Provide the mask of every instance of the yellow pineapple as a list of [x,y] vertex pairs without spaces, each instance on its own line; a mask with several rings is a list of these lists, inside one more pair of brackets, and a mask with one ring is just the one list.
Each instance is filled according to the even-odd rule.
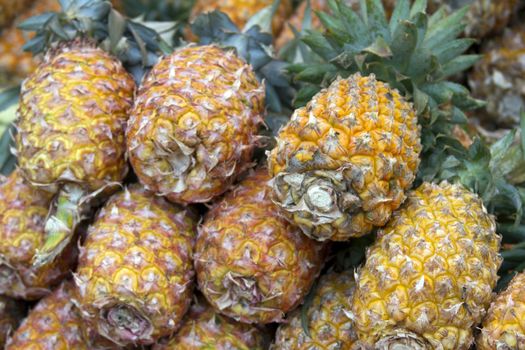
[[297,109],[292,116],[290,122],[278,133],[276,146],[269,155],[269,166],[273,181],[276,202],[284,211],[290,220],[301,227],[305,234],[318,240],[345,240],[367,234],[375,227],[385,225],[393,211],[399,207],[405,198],[405,193],[414,181],[421,149],[420,133],[414,108],[398,92],[371,75],[367,77],[356,74],[346,79],[338,79],[326,89],[320,92],[304,107]]
[[496,226],[493,217],[487,213],[479,197],[459,185],[454,185],[444,182],[439,185],[426,183],[410,193],[406,202],[400,210],[396,212],[387,226],[378,232],[377,240],[367,252],[365,265],[358,272],[357,287],[353,300],[352,310],[360,342],[375,349],[468,350],[473,341],[473,330],[481,321],[492,299],[492,292],[498,278],[497,273],[501,260],[499,253],[500,238],[495,231]]
[[518,125],[520,121],[520,112],[525,109],[525,24],[520,24],[506,30],[502,36],[485,42],[482,47],[483,57],[474,67],[473,71],[469,75],[469,84],[475,96],[487,100],[487,105],[485,110],[477,114],[487,122],[500,126],[508,127]]
[[81,251],[78,268],[75,277],[78,295],[78,303],[85,321],[102,336],[120,346],[150,344],[162,337],[171,335],[178,327],[191,302],[194,272],[192,264],[192,252],[196,223],[188,211],[169,204],[166,200],[148,192],[138,185],[133,185],[112,197],[99,213],[94,224],[89,228],[84,246]]
[[245,323],[266,323],[282,321],[285,313],[299,305],[318,275],[324,259],[324,246],[305,237],[298,228],[288,223],[281,215],[278,208],[270,199],[271,189],[268,184],[269,178],[266,169],[259,169],[244,180],[221,200],[217,202],[207,214],[199,230],[195,251],[195,267],[200,290],[215,309],[224,315]]
[[23,318],[25,314],[26,308],[22,302],[11,299],[4,296],[0,296],[0,348],[3,349],[10,334],[15,330],[16,330],[20,322]]
[[271,350],[330,350],[334,349],[343,350],[361,349],[358,344],[357,337],[350,315],[351,311],[351,301],[355,290],[354,271],[345,271],[340,273],[331,272],[321,277],[314,292],[312,301],[308,302],[306,313],[306,326],[309,333],[305,332],[302,320],[302,309],[298,308],[289,315],[285,323],[281,324],[277,330],[275,341],[272,346]]
[[256,326],[240,323],[219,314],[208,304],[203,300],[198,299],[191,307],[187,315],[185,316],[183,325],[177,333],[167,344],[154,346],[152,350],[198,350],[203,349],[226,350],[232,349],[239,350],[262,350],[266,349],[266,336],[265,332]]
[[32,267],[32,260],[38,249],[43,245],[45,238],[44,226],[52,201],[52,194],[31,187],[21,175],[19,170],[15,170],[8,178],[3,178],[0,187],[0,294],[31,300],[40,298],[45,295],[67,275],[73,267],[77,258],[76,243],[70,244],[60,256],[51,264],[38,268]]
[[[200,14],[216,10],[223,12],[229,16],[233,23],[242,29],[244,26],[252,16],[264,8],[272,5],[275,0],[196,0],[192,13],[192,17],[194,18]],[[289,0],[280,0],[280,3],[272,22],[273,35],[277,35],[280,31],[286,18],[292,13],[292,2]]]
[[216,46],[205,46],[192,46],[180,49],[160,60],[146,77],[139,90],[127,128],[127,144],[130,161],[140,181],[146,188],[175,202],[184,204],[208,201],[226,191],[238,175],[249,166],[253,150],[256,144],[258,127],[263,121],[265,93],[263,84],[258,81],[253,69],[232,51],[225,51]]
[[51,294],[40,301],[30,312],[28,316],[22,323],[7,343],[6,350],[45,350],[49,349],[58,350],[96,350],[85,341],[82,335],[82,330],[83,324],[73,303],[73,284],[70,282],[65,282]]
[[476,342],[477,350],[489,350],[493,349],[510,350],[525,350],[525,274],[521,273],[515,276],[505,291],[498,295],[491,305]]

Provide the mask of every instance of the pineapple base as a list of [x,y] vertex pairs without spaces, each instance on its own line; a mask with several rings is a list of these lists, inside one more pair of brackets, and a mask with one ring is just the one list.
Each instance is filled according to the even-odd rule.
[[433,348],[428,342],[421,337],[414,333],[403,330],[399,330],[391,335],[386,336],[381,339],[375,344],[374,349],[377,350],[432,350]]

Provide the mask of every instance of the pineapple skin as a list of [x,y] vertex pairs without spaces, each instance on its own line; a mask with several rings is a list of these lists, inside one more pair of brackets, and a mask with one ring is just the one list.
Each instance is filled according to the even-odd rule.
[[195,252],[195,265],[199,289],[214,308],[222,314],[244,323],[266,323],[282,321],[285,313],[297,307],[307,293],[321,269],[325,254],[325,246],[302,235],[298,228],[288,223],[281,215],[278,208],[270,199],[271,189],[268,184],[269,178],[266,169],[262,168],[247,177],[220,201],[216,203],[208,213],[199,229]]
[[75,42],[47,54],[44,62],[22,84],[18,114],[16,143],[19,166],[30,183],[53,187],[62,181],[79,183],[87,190],[94,191],[104,187],[110,183],[121,181],[126,174],[128,169],[125,157],[125,127],[132,104],[135,86],[133,79],[125,70],[120,62],[100,49],[92,47],[87,43]]
[[183,325],[177,333],[167,344],[154,346],[152,350],[198,350],[203,349],[226,350],[234,349],[237,350],[266,350],[265,333],[256,326],[240,323],[219,314],[208,304],[204,300],[200,300],[192,305],[187,315],[185,316]]
[[476,346],[478,350],[502,349],[515,350],[525,350],[525,274],[521,273],[515,276],[505,291],[498,295],[491,305],[488,312],[476,341]]
[[[5,29],[0,36],[0,52],[3,52],[0,56],[0,84],[3,83],[2,77],[6,78],[10,81],[18,81],[26,77],[36,69],[41,60],[39,57],[33,57],[31,53],[23,51],[23,44],[33,36],[17,28],[17,25],[29,18],[43,13],[49,11],[60,11],[60,6],[58,0],[39,0],[27,9],[20,9],[23,11],[13,24]],[[23,3],[23,1],[9,0],[15,3]]]
[[33,268],[32,259],[45,240],[44,226],[52,200],[52,194],[32,187],[23,179],[19,170],[15,170],[9,177],[3,178],[0,187],[0,262],[0,294],[7,295],[11,297],[32,300],[38,299],[49,293],[50,289],[57,284],[68,275],[76,262],[77,252],[75,243],[69,245],[61,255],[50,264],[39,268]]
[[277,330],[276,339],[270,350],[330,350],[334,349],[343,350],[355,350],[360,349],[352,320],[349,316],[351,312],[351,302],[356,286],[352,270],[342,272],[331,272],[321,277],[315,290],[313,299],[307,310],[307,323],[310,335],[305,334],[302,324],[300,307],[293,311],[287,318],[286,323],[281,324]]
[[145,187],[159,195],[166,196],[170,201],[182,204],[206,202],[226,191],[238,175],[248,167],[258,138],[256,134],[265,110],[264,98],[265,94],[264,85],[259,82],[252,68],[231,52],[212,46],[192,46],[180,49],[159,61],[145,79],[140,89],[128,124],[127,143],[130,161],[140,181]]
[[365,345],[381,349],[389,349],[403,343],[409,343],[412,349],[428,350],[432,349],[455,350],[468,349],[473,341],[473,328],[480,323],[492,299],[492,291],[498,279],[497,274],[501,261],[499,250],[501,237],[496,234],[494,218],[487,213],[479,197],[462,187],[444,182],[439,185],[426,183],[410,193],[406,203],[393,217],[387,226],[379,231],[376,243],[368,249],[366,264],[358,273],[357,286],[352,309],[359,338]]
[[12,331],[16,330],[21,320],[24,318],[26,309],[25,305],[22,302],[11,299],[4,296],[0,296],[0,348],[4,348],[7,340]]
[[454,0],[429,0],[428,7],[430,13],[437,11],[441,6],[450,12],[457,10],[469,4],[470,6],[465,18],[466,24],[465,33],[467,37],[483,38],[488,35],[500,32],[507,26],[518,4],[518,0]]
[[412,185],[420,160],[420,128],[412,105],[404,100],[396,90],[370,76],[366,77],[356,74],[346,79],[339,79],[332,83],[329,88],[321,91],[304,107],[297,109],[288,123],[281,130],[277,138],[277,145],[269,154],[269,168],[273,178],[274,200],[284,211],[289,219],[300,227],[306,235],[315,239],[342,241],[367,234],[375,227],[384,225],[405,199],[405,192]]
[[6,350],[44,350],[48,349],[59,350],[95,350],[84,339],[82,335],[82,321],[73,303],[73,284],[70,282],[65,282],[51,294],[43,299],[32,309],[27,317],[13,335],[7,342]]
[[[190,306],[193,287],[194,271],[192,262],[196,223],[191,212],[174,206],[137,185],[133,185],[120,193],[113,196],[99,213],[94,224],[89,229],[85,244],[81,252],[75,281],[77,286],[79,306],[82,311],[82,316],[89,325],[104,337],[121,346],[136,344],[152,344],[161,337],[171,335],[180,325],[182,318]],[[138,329],[128,329],[119,322],[119,317],[127,318],[126,325],[135,324]]]
[[[200,14],[213,11],[218,10],[226,14],[239,29],[242,29],[251,17],[266,7],[272,6],[274,0],[197,0],[193,8],[191,18],[194,19]],[[289,17],[292,12],[292,1],[288,0],[281,0],[279,6],[273,19],[272,20],[272,30],[274,35],[277,35],[282,29],[284,21]]]
[[487,106],[480,115],[485,120],[501,126],[518,126],[520,111],[525,110],[525,25],[521,24],[505,31],[502,36],[487,42],[482,49],[484,56],[475,66],[469,77],[469,84],[475,97],[487,100]]

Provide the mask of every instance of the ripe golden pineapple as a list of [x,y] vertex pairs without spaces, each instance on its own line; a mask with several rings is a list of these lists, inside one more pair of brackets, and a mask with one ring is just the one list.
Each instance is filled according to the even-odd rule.
[[359,339],[364,345],[380,349],[412,349],[429,350],[433,349],[454,350],[469,349],[473,339],[473,327],[480,323],[492,299],[492,292],[497,280],[497,272],[501,262],[499,254],[500,238],[496,233],[494,218],[487,213],[479,197],[460,186],[444,182],[439,185],[426,183],[410,193],[406,202],[385,228],[379,231],[377,241],[368,251],[366,263],[359,272],[352,310]]
[[219,314],[209,305],[203,300],[199,300],[192,305],[187,315],[185,316],[183,325],[177,333],[167,344],[154,346],[152,350],[198,350],[203,349],[226,350],[232,349],[239,350],[262,350],[266,349],[265,332],[254,325],[240,323]]
[[465,6],[470,5],[465,19],[466,23],[465,34],[469,37],[484,38],[482,37],[502,31],[508,24],[518,4],[518,0],[439,0],[430,0],[428,3],[428,9],[431,13],[443,7],[450,12],[457,10]]
[[[202,13],[218,10],[228,15],[232,22],[242,29],[244,26],[252,16],[266,7],[271,6],[275,0],[196,0],[191,17],[194,18]],[[280,31],[286,18],[292,13],[292,0],[281,0],[276,13],[272,21],[272,30],[274,35],[277,35]]]
[[3,178],[0,187],[0,294],[18,298],[33,300],[40,298],[49,292],[49,290],[67,276],[75,263],[77,255],[76,248],[76,243],[70,244],[64,252],[51,264],[38,268],[32,267],[32,260],[36,252],[43,244],[45,239],[44,224],[50,208],[52,199],[52,194],[31,187],[22,177],[19,170],[15,170],[8,178]]
[[131,163],[140,181],[146,188],[175,202],[184,204],[208,201],[226,191],[238,175],[248,167],[257,139],[256,133],[264,112],[264,86],[258,80],[253,70],[232,51],[225,51],[215,46],[190,46],[176,51],[172,54],[161,59],[147,76],[139,90],[127,131],[127,145]]
[[192,264],[192,251],[195,235],[195,222],[189,212],[172,205],[137,185],[133,186],[112,197],[98,215],[95,222],[89,229],[85,244],[81,251],[77,273],[75,277],[82,316],[89,325],[104,337],[121,346],[136,344],[152,344],[161,337],[171,335],[178,327],[191,302],[194,272]]
[[299,229],[282,218],[280,212],[270,199],[271,189],[268,184],[269,178],[266,169],[260,169],[249,176],[230,192],[208,212],[199,230],[195,251],[195,265],[200,290],[215,309],[225,315],[246,323],[266,323],[282,321],[285,313],[291,310],[299,304],[310,288],[318,274],[324,259],[324,246],[302,235]]
[[515,276],[505,291],[498,295],[491,305],[487,315],[483,322],[483,326],[476,342],[476,346],[478,350],[489,350],[493,349],[510,350],[525,350],[525,274],[522,273]]
[[329,88],[321,91],[304,107],[297,109],[288,123],[279,133],[276,146],[269,155],[269,163],[276,203],[282,208],[290,220],[301,227],[305,234],[318,240],[346,240],[369,233],[373,228],[386,224],[393,211],[399,207],[405,198],[405,191],[412,185],[419,162],[419,154],[421,150],[419,127],[413,106],[386,84],[376,80],[374,75],[364,77],[358,73],[346,79],[336,79]]
[[[4,76],[11,81],[11,78],[22,79],[34,71],[42,59],[33,56],[28,52],[24,52],[22,48],[26,41],[33,37],[17,28],[17,25],[27,18],[41,14],[47,11],[58,11],[60,7],[58,0],[38,0],[31,6],[23,8],[21,14],[13,24],[2,32],[0,36],[0,68],[0,76]],[[11,0],[15,3],[23,3],[23,1]]]
[[20,322],[23,318],[25,314],[26,307],[22,302],[11,299],[4,296],[0,296],[0,348],[4,348],[6,341],[11,333],[16,330]]
[[6,350],[45,350],[49,349],[58,350],[95,350],[82,338],[82,330],[83,324],[73,303],[73,284],[70,282],[65,282],[51,294],[40,301],[30,312],[27,318],[23,321],[21,325],[7,342]]
[[519,124],[520,111],[525,110],[525,25],[521,24],[505,31],[504,35],[485,43],[482,50],[484,56],[475,66],[469,77],[469,84],[474,95],[487,101],[485,112],[478,114],[487,121],[502,126],[514,126]]
[[358,349],[357,336],[350,316],[351,308],[351,302],[355,289],[353,271],[345,271],[341,273],[331,272],[321,277],[315,290],[312,301],[307,307],[306,317],[309,334],[305,333],[302,322],[302,311],[299,307],[287,317],[286,323],[281,324],[277,330],[275,341],[271,349],[276,350],[330,350],[334,349],[345,350]]
[[47,54],[42,64],[22,84],[18,114],[16,144],[19,166],[24,177],[34,186],[41,186],[54,193],[59,192],[56,214],[51,215],[46,225],[46,242],[35,258],[36,265],[48,264],[71,238],[72,228],[80,215],[76,208],[87,202],[89,192],[95,194],[122,181],[128,170],[125,154],[125,127],[133,101],[135,85],[132,77],[123,67],[120,61],[82,39],[64,44]]
[[17,15],[33,2],[36,0],[0,0],[0,31],[4,27],[9,25],[13,21]]

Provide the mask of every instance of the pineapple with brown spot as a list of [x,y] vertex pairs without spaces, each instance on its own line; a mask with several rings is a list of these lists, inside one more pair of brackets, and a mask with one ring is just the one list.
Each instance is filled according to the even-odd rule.
[[265,95],[264,85],[259,82],[252,68],[232,51],[222,49],[214,45],[184,47],[161,59],[146,77],[138,92],[127,130],[127,146],[131,164],[140,181],[145,187],[159,195],[167,197],[170,201],[183,204],[206,202],[223,193],[228,189],[239,174],[250,166],[252,154],[258,140],[257,131],[263,119]]
[[199,289],[217,312],[244,323],[260,323],[281,322],[286,314],[301,303],[319,273],[324,261],[325,249],[323,245],[304,236],[297,227],[289,223],[282,217],[279,208],[270,200],[271,190],[268,184],[269,178],[266,169],[259,169],[235,187],[207,213],[199,230],[195,251],[195,264]]
[[155,343],[159,338],[170,335],[177,330],[191,302],[194,274],[192,257],[196,223],[190,211],[172,205],[162,198],[154,195],[138,185],[132,186],[113,196],[99,213],[94,224],[89,228],[86,241],[80,255],[79,264],[75,278],[77,289],[79,307],[87,324],[105,338],[120,346],[139,345],[149,345]]
[[376,80],[375,75],[363,76],[357,73],[346,79],[337,79],[326,89],[321,91],[304,107],[297,109],[277,137],[277,145],[269,154],[269,168],[272,176],[275,202],[282,208],[288,219],[300,227],[306,235],[318,240],[331,240],[342,241],[367,234],[375,227],[385,225],[394,210],[398,208],[406,197],[405,193],[414,181],[421,151],[420,130],[413,105],[387,84]]

